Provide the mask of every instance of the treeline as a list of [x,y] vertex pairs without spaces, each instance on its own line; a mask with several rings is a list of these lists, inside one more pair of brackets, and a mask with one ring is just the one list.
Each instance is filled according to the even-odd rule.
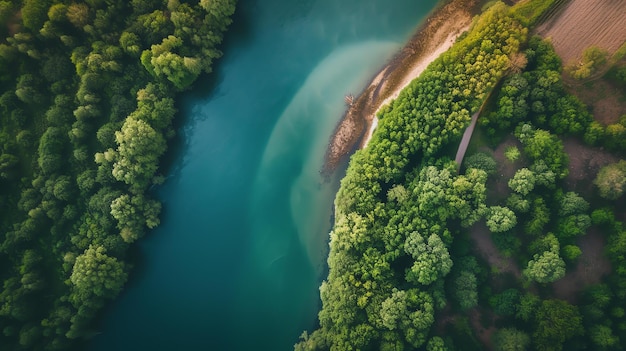
[[[527,28],[519,23],[534,24],[550,6],[529,0],[511,8],[497,2],[476,20],[469,32],[404,90],[392,104],[381,111],[379,126],[367,148],[354,153],[335,201],[337,219],[330,237],[329,274],[320,289],[322,304],[317,331],[304,332],[295,350],[483,350],[475,329],[496,327],[491,341],[495,350],[616,350],[626,348],[624,262],[626,230],[611,208],[626,190],[626,167],[623,161],[603,168],[594,181],[598,192],[583,195],[566,189],[569,159],[561,138],[567,136],[623,154],[620,124],[605,127],[594,121],[586,106],[567,92],[561,80],[562,63],[550,44],[536,37],[527,38]],[[557,298],[551,284],[564,277],[568,269],[575,268],[583,251],[578,240],[592,229],[605,234],[613,272],[608,279],[571,296],[579,305]],[[470,118],[483,105],[479,131],[485,141],[495,147],[506,138],[514,140],[504,153],[505,159],[497,161],[490,153],[475,153],[467,158],[459,174],[451,157]],[[516,272],[500,272],[472,253],[471,227],[492,239],[498,249],[520,269]],[[515,169],[505,192],[486,191],[495,185],[501,167]]]
[[[296,346],[296,350],[394,350],[413,349],[426,346],[428,350],[438,350],[445,346],[442,339],[431,332],[437,311],[441,311],[447,304],[445,279],[454,269],[449,250],[460,228],[468,227],[480,219],[487,210],[485,203],[486,172],[477,169],[458,176],[455,163],[439,157],[444,147],[458,141],[472,114],[478,110],[486,96],[510,66],[510,58],[526,40],[526,31],[512,15],[509,8],[498,2],[476,20],[468,34],[438,59],[417,79],[408,86],[392,104],[381,112],[379,125],[368,148],[357,152],[353,157],[336,199],[336,220],[330,243],[329,276],[320,288],[323,307],[319,315],[320,328],[309,335],[305,333],[301,342]],[[469,265],[454,272],[454,282],[459,288],[454,298],[457,304],[466,304],[476,297],[476,275]]]
[[0,33],[4,39],[0,43],[0,223],[0,274],[3,284],[0,300],[0,345],[7,350],[57,350],[73,348],[81,340],[91,335],[93,318],[108,300],[116,296],[125,284],[130,266],[127,262],[129,246],[149,229],[158,225],[161,206],[147,191],[164,178],[159,175],[159,161],[173,135],[172,120],[176,112],[174,98],[177,93],[187,89],[200,74],[210,72],[213,60],[221,55],[218,48],[235,8],[235,0],[190,1],[136,0],[128,1],[106,0],[67,1],[49,0],[0,1]]

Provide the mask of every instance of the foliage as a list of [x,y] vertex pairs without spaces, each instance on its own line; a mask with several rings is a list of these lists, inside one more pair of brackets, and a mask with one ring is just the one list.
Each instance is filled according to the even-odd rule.
[[554,250],[548,250],[550,251],[545,251],[541,254],[534,255],[533,259],[528,262],[528,266],[524,271],[524,275],[531,280],[541,283],[550,283],[562,278],[565,274],[565,263],[559,255],[559,252]]
[[494,350],[499,351],[523,351],[527,350],[530,344],[530,340],[529,336],[525,333],[514,328],[503,328],[494,333],[492,337],[492,341],[494,346]]
[[511,189],[517,193],[523,195],[527,195],[534,189],[536,180],[533,172],[526,168],[517,170],[513,178],[509,180],[508,184]]
[[[368,147],[354,154],[335,200],[336,210],[335,225],[331,235],[328,276],[320,289],[322,304],[319,328],[310,334],[304,333],[295,350],[397,350],[450,347],[452,338],[466,349],[480,349],[465,312],[486,300],[499,317],[498,326],[509,326],[517,318],[515,328],[500,329],[493,338],[494,349],[515,350],[522,349],[559,350],[571,343],[582,349],[618,349],[624,346],[626,287],[626,231],[609,208],[588,213],[593,206],[580,195],[562,190],[568,171],[568,159],[561,136],[578,136],[612,150],[620,150],[626,135],[626,117],[606,128],[594,122],[585,105],[567,92],[561,79],[561,61],[549,43],[535,37],[526,42],[526,30],[518,22],[540,20],[542,11],[564,2],[519,1],[512,13],[500,3],[493,4],[451,50],[438,59],[379,114],[380,124]],[[607,238],[606,253],[614,269],[605,292],[586,297],[581,309],[554,298],[549,284],[565,276],[566,262],[571,263],[583,253],[574,240],[585,233],[592,223],[601,227]],[[520,167],[508,183],[513,192],[504,202],[486,197],[487,176],[499,167],[489,155],[478,153],[465,159],[465,174],[458,175],[456,166],[445,157],[457,142],[472,113],[480,107],[489,92],[494,92],[479,121],[494,142],[514,131],[521,147],[508,147],[505,157]],[[490,277],[471,255],[471,240],[466,229],[483,218],[492,232],[491,236],[500,253],[518,262],[528,262],[520,280],[513,274],[498,274],[495,266]],[[436,312],[451,302],[453,318],[444,340],[433,335]]]
[[562,141],[556,136],[544,130],[536,129],[531,124],[524,124],[516,128],[515,134],[524,146],[524,151],[532,160],[543,161],[550,171],[554,172],[558,178],[564,178],[568,173],[567,167],[568,161],[568,157],[564,150]]
[[467,310],[477,305],[478,303],[477,280],[475,274],[469,271],[462,271],[458,276],[454,282],[455,290],[455,296],[458,303],[462,310]]
[[[445,306],[444,279],[451,269],[450,247],[456,227],[466,228],[477,222],[485,213],[487,172],[481,168],[493,169],[494,164],[485,159],[475,162],[479,168],[467,167],[466,173],[458,176],[456,164],[438,157],[441,150],[452,142],[456,142],[469,122],[471,113],[477,110],[509,66],[509,56],[515,53],[526,37],[526,29],[511,17],[505,4],[497,3],[477,20],[468,34],[434,62],[388,106],[379,113],[379,125],[366,149],[354,153],[335,200],[336,212],[335,226],[331,236],[328,277],[320,289],[323,310],[319,313],[320,328],[310,334],[304,334],[296,350],[412,349],[424,346],[439,349],[441,345],[437,340],[425,346],[434,318],[434,310]],[[458,286],[457,299],[468,309],[478,302],[477,277],[470,271],[452,277]]]
[[123,264],[113,257],[109,257],[103,247],[96,247],[90,246],[84,253],[76,258],[70,279],[75,289],[75,298],[85,301],[89,300],[92,294],[98,297],[111,298],[118,294],[126,280],[127,275],[124,271]]
[[[561,135],[565,134],[580,135],[588,133],[593,118],[582,102],[572,95],[568,94],[561,79],[560,70],[560,61],[550,44],[534,36],[529,42],[529,47],[524,54],[528,59],[527,68],[525,72],[514,74],[504,81],[497,98],[497,110],[486,114],[479,120],[481,125],[486,126],[488,134],[494,137],[499,134],[522,122],[529,122],[538,127]],[[589,139],[598,139],[596,136]]]
[[626,188],[626,160],[620,160],[619,162],[608,165],[600,169],[597,176],[594,181],[594,183],[598,188],[600,195],[606,199],[615,200],[622,196]]
[[[177,92],[188,87],[200,72],[210,72],[212,61],[222,53],[217,49],[235,8],[235,0],[205,1],[181,4],[177,1],[78,1],[27,0],[23,1],[0,1],[0,33],[6,38],[0,45],[0,203],[3,210],[0,219],[0,273],[4,283],[0,298],[0,324],[4,332],[0,339],[3,350],[70,350],[91,335],[93,319],[107,302],[120,292],[129,273],[129,244],[159,223],[160,204],[147,192],[159,170],[160,157],[166,152],[168,138],[173,135],[174,99]],[[142,50],[157,50],[154,73],[147,71],[141,61]],[[175,45],[166,46],[170,36],[177,37]]]
[[582,318],[577,307],[561,300],[544,300],[538,308],[535,319],[535,330],[532,337],[537,350],[544,351],[560,351],[565,341],[575,336],[583,334]]
[[482,170],[489,175],[495,174],[497,169],[497,165],[495,159],[489,155],[482,153],[476,153],[464,159],[465,167],[468,168],[474,168]]
[[514,289],[508,289],[500,293],[493,296],[489,299],[489,303],[494,310],[495,313],[502,316],[509,316],[514,315],[516,311],[516,307],[518,303],[520,298],[520,294],[518,290]]
[[568,67],[569,74],[576,79],[585,79],[592,75],[597,70],[606,64],[608,55],[609,55],[607,51],[596,46],[591,46],[584,50],[582,54],[582,59],[577,63],[573,64]]
[[546,0],[542,1],[534,0],[529,1],[520,1],[517,5],[513,7],[513,11],[514,15],[518,16],[523,23],[528,26],[532,26],[538,22],[543,14],[549,12],[551,8],[558,5],[559,2],[556,0]]
[[444,340],[440,337],[436,336],[432,338],[431,338],[428,343],[426,349],[428,351],[448,351],[448,349],[445,345],[445,344]]
[[427,240],[418,233],[414,232],[408,236],[404,246],[406,253],[412,256],[415,260],[413,265],[407,273],[406,277],[406,281],[428,285],[432,283],[448,274],[452,266],[452,261],[445,245],[437,234],[432,234]]
[[519,150],[516,146],[510,146],[505,149],[505,150],[504,154],[506,159],[511,162],[514,162],[519,159],[519,158],[521,154]]
[[506,207],[496,206],[492,206],[489,210],[486,223],[489,230],[493,233],[501,232],[505,232],[513,228],[517,223],[517,217],[513,211]]

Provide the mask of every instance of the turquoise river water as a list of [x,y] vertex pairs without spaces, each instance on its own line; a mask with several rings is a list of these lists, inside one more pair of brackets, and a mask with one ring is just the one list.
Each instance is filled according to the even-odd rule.
[[182,123],[179,132],[183,145],[174,152],[175,160],[165,185],[155,191],[165,206],[161,225],[139,242],[138,253],[141,259],[124,292],[106,311],[99,330],[88,349],[96,351],[158,351],[162,350],[275,351],[291,350],[303,330],[315,328],[320,304],[318,287],[324,277],[333,202],[340,173],[326,181],[319,173],[330,135],[345,109],[344,96],[349,93],[357,94],[402,45],[436,4],[435,0],[240,0],[232,27],[224,42],[224,57],[217,62],[214,73],[183,98],[179,107]]

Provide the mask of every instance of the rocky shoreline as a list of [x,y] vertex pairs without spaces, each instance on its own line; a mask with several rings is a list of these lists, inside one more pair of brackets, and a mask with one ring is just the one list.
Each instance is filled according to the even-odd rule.
[[357,148],[361,148],[365,146],[376,123],[376,114],[379,109],[397,96],[399,92],[423,71],[426,66],[451,46],[452,42],[468,28],[471,23],[473,16],[479,12],[482,1],[478,0],[452,0],[437,8],[419,28],[409,41],[393,59],[384,67],[378,73],[359,96],[354,98],[332,135],[325,156],[325,160],[322,174],[329,175]]

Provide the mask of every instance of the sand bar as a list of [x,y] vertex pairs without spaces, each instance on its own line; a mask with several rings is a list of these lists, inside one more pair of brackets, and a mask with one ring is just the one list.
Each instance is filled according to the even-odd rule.
[[452,0],[435,10],[429,17],[418,29],[416,33],[395,57],[384,67],[378,73],[360,95],[354,99],[332,135],[325,157],[325,164],[322,173],[331,174],[339,164],[358,147],[362,147],[366,144],[377,124],[375,116],[377,111],[383,106],[398,96],[399,92],[414,79],[435,59],[452,45],[456,39],[460,35],[470,26],[473,16],[479,12],[481,0]]

